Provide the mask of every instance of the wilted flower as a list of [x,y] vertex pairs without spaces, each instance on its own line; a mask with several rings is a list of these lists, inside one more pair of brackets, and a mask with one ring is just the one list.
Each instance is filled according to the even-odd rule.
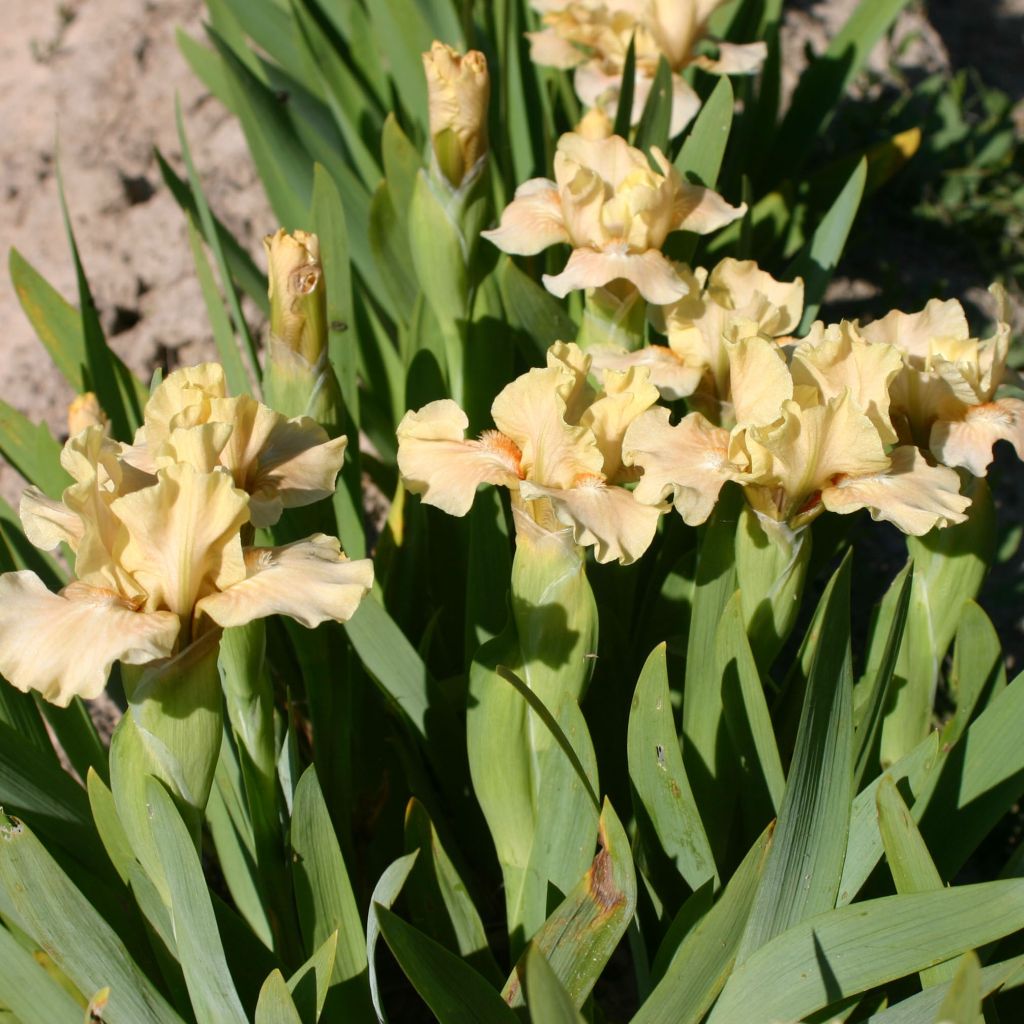
[[486,59],[481,52],[473,50],[461,55],[451,47],[435,40],[430,51],[422,55],[428,90],[430,131],[434,156],[441,171],[453,188],[457,188],[474,176],[478,165],[487,152],[487,119],[490,85]]
[[506,485],[513,494],[513,505],[549,531],[569,526],[578,545],[594,545],[597,561],[631,563],[649,547],[663,508],[640,506],[622,484],[636,478],[621,458],[622,438],[629,424],[657,400],[657,392],[647,381],[647,371],[604,372],[602,390],[595,392],[586,382],[591,363],[575,344],[557,343],[549,350],[546,368],[534,368],[507,386],[496,398],[490,411],[497,429],[485,431],[478,439],[465,440],[468,419],[453,401],[441,399],[405,416],[398,428],[398,465],[407,489],[454,516],[467,514],[480,483]]
[[[949,466],[966,468],[976,476],[986,476],[996,441],[1008,440],[1024,460],[1024,401],[1010,397],[994,398],[1001,384],[1019,379],[1006,365],[1010,336],[1005,310],[1001,308],[994,335],[981,341],[972,337],[960,302],[933,299],[919,313],[907,314],[896,311],[861,329],[866,340],[894,345],[902,354],[903,366],[891,389],[893,419],[901,434],[930,449],[935,458]],[[993,288],[1001,307],[1006,303],[1001,289]]]
[[[893,353],[866,352],[867,344],[845,345],[840,338],[833,347],[817,351],[811,346],[798,348],[790,369],[779,346],[757,336],[724,344],[730,367],[730,398],[737,422],[731,431],[711,424],[700,412],[691,413],[672,427],[667,408],[648,411],[628,428],[623,444],[623,460],[645,471],[634,493],[638,501],[654,503],[670,498],[686,522],[696,526],[708,517],[726,480],[743,485],[748,501],[767,527],[779,524],[793,530],[804,526],[825,509],[844,514],[868,507],[873,518],[891,521],[906,533],[920,535],[935,527],[962,522],[969,500],[959,494],[959,477],[945,466],[932,467],[914,446],[902,446],[887,454],[884,438],[890,435],[885,388],[898,366]],[[869,365],[876,376],[860,379]]]
[[[0,671],[20,690],[36,689],[47,699],[65,706],[74,696],[95,697],[102,690],[114,660],[136,665],[168,657],[209,632],[280,612],[308,625],[349,618],[372,583],[372,564],[367,560],[348,562],[336,539],[319,534],[282,548],[243,548],[242,532],[258,508],[264,519],[285,504],[304,504],[331,491],[340,442],[309,441],[310,424],[286,420],[250,399],[223,397],[223,377],[210,365],[172,374],[152,396],[134,447],[123,446],[105,436],[101,427],[91,426],[67,441],[60,461],[73,480],[59,503],[30,488],[20,507],[26,535],[38,547],[51,548],[64,541],[75,555],[76,580],[55,595],[30,571],[8,573],[0,577]],[[252,497],[238,483],[253,487]]]
[[763,42],[740,45],[716,41],[717,58],[696,52],[698,44],[706,37],[708,17],[726,0],[532,0],[532,5],[542,16],[544,30],[531,34],[531,57],[536,63],[566,69],[575,68],[574,86],[581,101],[614,117],[617,109],[630,39],[635,39],[635,78],[631,124],[638,123],[654,81],[660,58],[664,56],[672,72],[672,115],[669,133],[673,136],[681,132],[700,107],[700,99],[680,73],[691,64],[716,74],[752,74],[759,70],[768,52]]
[[268,261],[268,291],[271,312],[270,319],[271,337],[291,350],[303,356],[308,363],[315,364],[323,353],[326,341],[326,308],[318,235],[299,230],[289,235],[282,227],[275,234],[264,236],[263,243]]
[[752,261],[738,261],[727,257],[709,273],[701,267],[692,273],[686,267],[677,265],[679,275],[690,282],[690,294],[677,302],[651,313],[658,327],[667,334],[668,346],[652,345],[634,352],[609,347],[592,351],[596,366],[623,369],[631,365],[649,366],[652,382],[667,401],[690,396],[690,406],[704,413],[713,424],[730,427],[736,421],[729,398],[730,360],[725,343],[756,335],[769,340],[787,335],[798,326],[803,310],[803,281],[779,282]]
[[592,141],[572,133],[561,136],[555,158],[555,181],[539,178],[520,184],[512,203],[504,210],[499,228],[481,233],[505,252],[531,256],[556,243],[567,243],[574,248],[564,272],[556,276],[544,275],[545,287],[561,298],[571,290],[599,288],[621,278],[631,282],[647,302],[666,305],[687,294],[690,286],[660,250],[671,231],[685,230],[706,234],[743,215],[746,206],[732,207],[714,191],[686,183],[657,147],[650,152],[659,170],[654,172],[643,152],[628,145],[620,136]]

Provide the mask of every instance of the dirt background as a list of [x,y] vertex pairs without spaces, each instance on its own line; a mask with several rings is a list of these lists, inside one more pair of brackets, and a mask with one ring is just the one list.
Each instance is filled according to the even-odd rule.
[[[276,227],[236,123],[193,77],[176,46],[175,31],[202,36],[202,4],[197,0],[4,0],[5,28],[0,40],[0,249],[15,247],[69,299],[75,296],[73,268],[60,216],[55,173],[58,147],[67,197],[81,252],[110,343],[133,368],[148,376],[155,365],[197,361],[214,351],[192,264],[184,219],[160,179],[152,149],[157,146],[179,170],[182,164],[174,125],[174,96],[180,97],[194,157],[215,211],[261,261],[260,236]],[[928,71],[971,64],[983,69],[986,79],[1019,99],[1024,93],[1024,0],[935,0],[911,5],[872,56],[872,67],[879,72],[894,62]],[[6,271],[0,272],[0,397],[35,419],[43,419],[63,438],[69,390],[53,370],[20,309]],[[791,89],[809,52],[821,50],[855,5],[855,0],[805,0],[787,5],[785,66]],[[10,468],[0,466],[0,493],[15,498],[20,485]],[[852,281],[837,285],[855,290],[865,283]]]

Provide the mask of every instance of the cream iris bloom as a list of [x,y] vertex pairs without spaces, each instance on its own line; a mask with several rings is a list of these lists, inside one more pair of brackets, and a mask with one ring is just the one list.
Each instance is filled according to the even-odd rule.
[[726,258],[709,272],[702,267],[691,273],[685,266],[675,265],[679,275],[691,285],[688,296],[651,313],[657,327],[667,335],[668,345],[652,345],[634,352],[608,347],[594,349],[595,366],[622,369],[635,364],[650,367],[651,381],[667,401],[687,397],[691,407],[704,413],[713,424],[729,427],[736,421],[730,402],[730,358],[725,343],[753,336],[779,340],[797,328],[803,311],[803,281],[779,282],[753,262]]
[[623,484],[636,477],[622,462],[622,439],[629,425],[657,400],[657,391],[648,382],[646,369],[604,373],[601,390],[595,391],[586,381],[591,362],[575,344],[557,343],[548,351],[547,366],[530,370],[502,390],[490,409],[496,429],[486,431],[476,439],[465,439],[468,418],[452,400],[440,400],[406,414],[398,428],[398,465],[407,489],[452,515],[463,516],[471,507],[477,487],[483,483],[504,485],[512,492],[513,507],[549,531],[569,528],[577,545],[594,546],[597,561],[631,563],[649,547],[664,506],[640,506]]
[[623,460],[644,470],[634,493],[638,501],[654,503],[670,498],[686,522],[694,526],[707,520],[726,480],[743,485],[748,501],[767,528],[801,529],[825,509],[845,514],[867,507],[874,519],[890,521],[906,533],[920,535],[934,528],[964,521],[969,500],[959,494],[959,476],[945,466],[931,466],[914,446],[903,446],[887,452],[886,439],[893,434],[888,417],[887,386],[899,369],[898,353],[869,351],[869,344],[838,332],[821,331],[830,341],[823,348],[812,341],[797,348],[790,366],[780,346],[756,336],[724,344],[730,367],[730,398],[737,424],[730,430],[715,425],[696,411],[673,427],[666,409],[649,410],[628,428],[623,444]]
[[0,576],[0,671],[18,690],[38,690],[46,699],[65,707],[74,695],[90,698],[102,692],[114,660],[139,665],[172,655],[208,632],[276,613],[289,615],[306,625],[349,618],[373,582],[371,561],[348,561],[337,540],[320,534],[280,548],[244,548],[243,531],[250,532],[254,509],[265,522],[270,509],[314,500],[333,488],[338,446],[335,442],[297,444],[294,434],[307,425],[284,420],[252,400],[225,398],[217,371],[208,366],[172,374],[152,396],[134,446],[125,446],[106,437],[101,426],[91,426],[67,441],[60,461],[73,480],[58,503],[29,488],[20,507],[26,535],[38,547],[51,548],[64,541],[74,554],[76,582],[53,594],[32,571],[13,572]]
[[[1014,397],[995,397],[1000,385],[1019,381],[1006,364],[1011,336],[1005,310],[1001,308],[995,334],[984,340],[973,339],[960,302],[933,299],[919,313],[907,314],[896,311],[861,329],[865,339],[895,346],[902,354],[903,366],[892,387],[893,413],[898,429],[923,447],[928,447],[938,461],[954,467],[964,467],[976,476],[986,476],[996,441],[1008,440],[1024,460],[1024,402]],[[1005,301],[1000,289],[994,289],[1002,308]]]
[[645,154],[617,136],[592,141],[572,132],[561,137],[555,158],[555,181],[537,178],[520,185],[511,204],[504,210],[499,228],[481,233],[506,253],[531,256],[556,243],[567,243],[574,249],[563,273],[542,278],[548,290],[561,298],[575,289],[599,288],[622,278],[632,283],[647,302],[666,305],[689,293],[690,284],[660,251],[669,233],[682,229],[706,235],[743,215],[746,206],[732,207],[714,191],[686,183],[657,147],[650,152],[659,170],[653,170]]
[[706,38],[708,17],[726,0],[532,0],[532,7],[542,14],[543,31],[528,34],[531,41],[531,57],[536,63],[566,69],[575,68],[574,86],[584,105],[602,110],[607,116],[614,117],[617,110],[629,44],[635,38],[636,69],[631,124],[638,123],[652,87],[660,58],[664,56],[672,72],[672,112],[670,133],[673,137],[683,130],[700,107],[700,99],[680,73],[691,64],[716,74],[753,74],[759,70],[768,52],[763,41],[742,45],[718,42],[716,59],[696,52],[697,44]]

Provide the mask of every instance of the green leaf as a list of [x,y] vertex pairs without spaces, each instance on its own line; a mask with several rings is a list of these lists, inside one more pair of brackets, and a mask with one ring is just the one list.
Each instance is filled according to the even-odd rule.
[[255,1014],[255,1024],[304,1024],[290,993],[289,988],[280,970],[275,969],[267,978],[260,991]]
[[245,33],[263,50],[292,75],[299,79],[308,90],[314,88],[315,70],[308,60],[302,45],[299,28],[287,4],[269,3],[249,3],[244,0],[220,0],[230,10]]
[[190,215],[186,215],[190,246],[200,286],[220,361],[224,367],[230,393],[236,395],[248,393],[250,389],[249,380],[243,365],[232,327],[203,248],[202,238]]
[[547,349],[554,341],[576,336],[578,328],[565,311],[563,304],[516,266],[511,259],[504,256],[497,271],[504,306],[509,323],[517,332],[521,349],[531,365],[544,365]]
[[16,1015],[20,1024],[57,1024],[61,1022],[74,1022],[81,1019],[82,1008],[71,996],[47,971],[31,952],[22,947],[7,929],[0,925],[0,1004]]
[[[862,708],[855,707],[855,788],[859,788],[874,755],[884,713],[887,706],[890,687],[905,629],[911,593],[913,563],[909,560],[883,598],[874,623],[868,654],[864,686],[869,687]],[[857,693],[855,688],[855,705]]]
[[801,76],[786,115],[774,138],[774,143],[763,164],[775,181],[785,177],[801,164],[812,148],[849,85],[862,68],[874,46],[909,0],[872,0],[857,5],[848,21],[832,39],[826,51],[806,68]]
[[862,158],[811,238],[787,270],[784,279],[791,280],[798,276],[804,278],[805,290],[804,313],[796,336],[806,334],[815,319],[844,247],[863,195],[867,172],[867,163]]
[[115,356],[106,342],[76,242],[67,204],[58,160],[57,173],[58,195],[66,234],[76,271],[84,353],[89,386],[86,390],[94,391],[102,408],[109,417],[113,436],[129,441],[142,420],[141,411],[146,391]]
[[771,851],[737,959],[740,966],[762,945],[804,920],[835,905],[843,870],[853,794],[852,764],[852,674],[850,644],[850,558],[849,554],[834,574],[821,600],[823,611],[820,631],[813,649],[813,658],[791,767]]
[[713,658],[707,655],[714,650],[716,634],[723,610],[736,589],[734,562],[734,534],[742,493],[727,484],[717,504],[700,542],[691,606],[683,697],[682,729],[684,762],[712,849],[717,854],[721,850],[730,822],[735,790],[727,773],[731,764],[728,734],[723,715],[722,682]]
[[344,982],[364,974],[367,968],[366,950],[362,942],[362,923],[340,847],[318,781],[315,766],[310,765],[299,781],[294,796],[290,842],[294,860],[294,881],[300,920],[307,948],[314,951],[337,932],[339,939],[334,968],[334,981]]
[[634,99],[636,73],[635,30],[631,37],[626,53],[621,76],[619,97],[613,127],[613,134],[622,137],[628,141],[632,124],[632,114]]
[[501,985],[501,974],[492,955],[480,916],[459,873],[446,852],[426,810],[414,797],[407,806],[405,821],[405,845],[407,850],[419,849],[420,855],[406,886],[406,896],[416,923],[444,945],[461,956],[484,976],[497,985]]
[[136,964],[122,942],[88,900],[70,881],[27,826],[0,812],[0,882],[24,928],[82,993],[94,993],[107,986],[111,987],[111,999],[103,1014],[107,1024],[182,1024],[181,1019]]
[[[636,909],[636,879],[628,838],[610,803],[606,799],[599,823],[599,850],[588,871],[532,938],[531,945],[541,952],[577,1009],[582,1006],[625,933]],[[505,985],[503,996],[511,1006],[523,1005],[522,987],[529,952],[520,959]]]
[[234,109],[241,123],[252,156],[276,217],[283,226],[291,231],[305,225],[312,195],[313,174],[312,163],[280,101],[273,94],[214,32],[208,29],[212,40],[222,60]]
[[379,921],[380,931],[403,971],[441,1024],[514,1024],[518,1018],[489,983],[466,963],[439,944],[403,921],[382,905],[376,903],[375,910]]
[[735,102],[730,78],[722,75],[707,100],[703,103],[690,132],[687,136],[674,163],[681,175],[692,183],[709,188],[715,188],[731,130]]
[[332,979],[338,942],[338,933],[332,933],[310,958],[288,980],[288,988],[304,1021],[318,1021],[323,1011]]
[[1024,881],[1012,880],[969,885],[933,892],[892,896],[846,906],[803,921],[764,946],[735,971],[710,1016],[708,1024],[722,1024],[750,1020],[798,1020],[834,1002],[919,971],[1024,928]]
[[673,99],[672,70],[663,54],[659,59],[658,65],[636,133],[634,146],[647,154],[652,147],[658,147],[664,152],[668,148]]
[[[895,784],[890,778],[884,778],[880,784],[876,796],[880,831],[887,859],[898,894],[939,890],[944,886],[914,820]],[[951,979],[955,968],[953,964],[941,964],[921,972],[921,983],[925,987]]]
[[170,909],[179,960],[184,973],[192,1005],[199,1019],[246,1024],[247,1019],[230,974],[203,872],[190,834],[165,787],[156,778],[150,778],[145,786],[146,798],[156,844],[170,896]]
[[715,904],[688,933],[672,957],[662,977],[633,1019],[632,1024],[699,1024],[720,993],[732,969],[743,933],[762,877],[772,840],[774,825],[770,825],[746,855]]
[[46,423],[33,424],[28,418],[0,399],[0,449],[5,457],[24,477],[43,491],[49,497],[59,501],[65,487],[73,481],[60,464],[61,446],[53,437]]
[[[239,299],[233,285],[228,263],[229,247],[222,239],[222,235],[228,235],[233,246],[238,244],[214,219],[193,161],[181,110],[180,99],[176,99],[175,112],[178,138],[189,181],[191,200],[205,239],[213,254],[229,306],[234,329],[246,352],[250,370],[256,381],[260,381],[261,371],[254,341],[242,311]],[[221,325],[218,348],[235,352],[225,364],[235,394],[249,393],[248,376],[241,368],[235,337]],[[197,245],[192,245],[208,311],[215,296],[216,308],[222,311],[216,288],[204,256],[202,263],[209,284],[204,284]],[[263,297],[267,298],[265,277],[257,272]],[[186,208],[191,240],[194,224]],[[207,288],[211,289],[212,295],[207,298]]]
[[525,972],[526,999],[532,1024],[584,1024],[584,1019],[577,1010],[569,994],[538,947],[532,943],[526,955]]
[[672,710],[666,663],[666,645],[662,643],[652,651],[643,668],[633,697],[628,722],[627,747],[630,781],[666,855],[672,858],[682,878],[694,891],[711,878],[717,886],[718,875],[710,845],[706,836],[685,770]]
[[745,629],[741,593],[737,592],[725,607],[717,632],[715,653],[718,670],[721,674],[724,713],[732,744],[740,760],[743,775],[744,799],[750,799],[760,787],[768,796],[768,806],[760,808],[771,818],[779,812],[783,801],[786,781],[760,674]]
[[969,951],[962,957],[945,997],[935,1018],[936,1024],[978,1024],[983,1021],[982,1010],[982,973],[980,961],[974,951]]
[[923,792],[936,766],[944,760],[945,755],[940,752],[938,733],[933,733],[901,760],[887,769],[856,796],[852,806],[847,848],[837,905],[845,905],[854,899],[881,858],[884,849],[878,825],[876,798],[879,787],[886,778],[897,784],[905,782],[915,796]]
[[956,700],[956,711],[953,723],[944,730],[944,740],[954,744],[963,733],[977,709],[1006,687],[1006,672],[998,634],[985,612],[972,600],[964,603],[957,632],[949,681]]
[[391,863],[381,876],[375,887],[371,898],[366,930],[366,954],[369,970],[369,980],[372,1002],[379,1021],[386,1023],[387,1019],[381,1000],[375,960],[376,945],[380,933],[378,907],[390,908],[397,899],[415,863],[419,851],[413,851]]
[[[159,151],[155,149],[154,153],[163,179],[181,209],[197,220],[203,232],[205,240],[214,253],[222,278],[227,279],[228,273],[264,316],[269,316],[269,302],[265,275],[260,271],[250,256],[217,217],[210,213],[210,229],[206,225],[202,208],[209,209],[200,189],[193,190],[192,186],[176,174]],[[223,257],[223,269],[221,265],[221,255],[217,255],[218,246]]]
[[397,96],[406,112],[417,127],[425,131],[428,125],[427,110],[427,91],[421,54],[430,50],[434,35],[419,5],[409,0],[381,0],[367,6],[376,44],[386,62]]
[[1024,745],[1020,741],[1024,723],[1024,677],[1023,673],[997,696],[971,725],[935,773],[933,787],[918,798],[927,809],[915,815],[943,880],[951,879],[982,840],[1024,792]]

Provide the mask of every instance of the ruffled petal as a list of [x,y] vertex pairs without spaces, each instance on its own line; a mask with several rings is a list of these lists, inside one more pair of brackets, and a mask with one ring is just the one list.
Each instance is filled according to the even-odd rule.
[[176,463],[186,462],[201,473],[211,472],[220,465],[221,454],[232,433],[232,424],[219,422],[201,424],[193,427],[173,429],[155,454],[153,461],[154,471]]
[[736,207],[731,206],[720,194],[710,189],[690,184],[678,178],[676,184],[672,230],[685,230],[703,235],[713,232],[743,216],[747,209],[746,203],[742,203]]
[[730,391],[735,420],[739,426],[754,425],[762,426],[775,422],[781,416],[783,403],[793,397],[793,380],[781,349],[773,342],[755,335],[727,345],[730,368]]
[[669,137],[674,138],[680,134],[692,120],[700,109],[701,103],[700,97],[685,79],[679,74],[673,73],[671,80],[672,84],[672,106],[669,131]]
[[582,481],[576,486],[566,490],[549,488],[526,482],[521,485],[520,496],[528,500],[548,498],[559,522],[572,529],[574,542],[583,546],[594,546],[596,560],[602,564],[616,560],[625,565],[636,561],[648,548],[656,532],[659,519],[668,505],[643,505],[634,500],[632,493],[624,488],[606,484],[598,475]]
[[634,367],[622,372],[610,370],[603,374],[603,395],[591,404],[580,419],[580,425],[592,430],[603,457],[602,473],[610,481],[616,481],[622,470],[621,452],[623,438],[628,427],[635,419],[657,402],[659,395],[658,390],[650,383],[649,372],[644,368]]
[[515,487],[520,479],[520,449],[511,439],[497,431],[486,432],[479,440],[466,440],[464,435],[469,423],[466,414],[450,399],[431,402],[418,411],[408,411],[397,428],[399,472],[408,491],[422,496],[423,501],[455,516],[464,516],[471,506],[477,489],[481,484],[488,483]]
[[80,517],[60,502],[52,500],[36,487],[30,485],[22,494],[19,510],[20,517],[25,534],[31,543],[38,548],[49,551],[66,542],[73,551],[77,549],[84,531],[84,525]]
[[651,384],[657,389],[662,398],[672,401],[691,395],[700,382],[704,372],[703,367],[694,367],[684,364],[674,352],[666,346],[653,344],[632,352],[620,348],[600,347],[589,350],[595,370],[606,370],[625,371],[633,367],[644,367],[649,371]]
[[[567,133],[559,137],[556,156],[556,179],[561,186],[573,177],[577,168],[585,168],[594,173],[615,192],[626,178],[638,171],[651,174],[645,155],[620,136],[614,135],[602,140],[589,140],[575,133]],[[592,100],[581,97],[587,105],[597,105]]]
[[304,540],[273,548],[250,548],[245,551],[246,578],[223,591],[205,597],[197,605],[196,614],[204,613],[225,628],[241,625],[274,614],[288,615],[309,629],[329,620],[345,622],[354,614],[361,600],[372,587],[374,576],[372,562],[368,559],[352,561],[342,552],[338,539],[317,533]]
[[651,249],[641,253],[600,252],[586,248],[574,250],[563,272],[558,275],[544,275],[542,279],[547,290],[562,299],[572,290],[602,287],[615,280],[624,279],[633,283],[646,301],[661,305],[674,302],[688,293],[688,286],[676,272],[671,263],[660,251]]
[[921,311],[909,314],[894,310],[882,318],[862,328],[861,332],[868,341],[892,344],[918,360],[925,361],[929,359],[936,347],[948,342],[968,339],[970,334],[967,318],[959,301],[931,299]]
[[571,42],[551,29],[541,31],[524,33],[530,42],[530,58],[535,64],[565,70],[575,67],[585,59],[585,54]]
[[[206,421],[209,415],[209,403],[212,399],[225,397],[227,393],[226,378],[222,366],[217,363],[208,363],[176,370],[167,376],[152,394],[144,410],[144,442],[154,451],[161,445],[174,426],[190,426]],[[142,443],[137,436],[136,445]]]
[[795,349],[792,365],[794,383],[817,386],[825,402],[848,389],[854,401],[868,416],[878,431],[884,443],[891,444],[898,439],[889,417],[890,385],[904,366],[900,353],[892,346],[880,343],[868,343],[861,338],[852,324],[845,322],[824,328],[817,322],[807,340]]
[[547,179],[538,178],[529,180],[518,187],[513,200],[502,213],[500,224],[498,228],[481,232],[481,236],[489,240],[504,252],[517,255],[534,255],[554,244],[569,241],[562,209],[562,203],[558,188],[555,183]]
[[135,578],[146,594],[148,610],[167,609],[186,619],[190,615],[196,602],[210,592],[224,589],[245,578],[239,529],[249,519],[248,496],[233,485],[232,477],[225,471],[203,474],[184,462],[160,470],[156,484],[115,500],[110,508],[127,529],[129,539],[120,558],[121,566]]
[[822,491],[822,504],[831,511],[846,515],[865,507],[869,509],[874,520],[891,522],[906,534],[920,536],[935,528],[963,522],[970,499],[959,493],[960,479],[956,472],[944,466],[930,466],[915,446],[903,446],[892,451],[891,465],[887,470],[871,475],[846,477]]
[[804,283],[800,277],[791,282],[777,280],[752,260],[742,261],[726,257],[715,266],[708,277],[706,286],[708,296],[716,305],[756,322],[761,332],[774,337],[788,334],[796,329],[802,318],[804,299]]
[[554,488],[568,488],[579,475],[599,473],[604,459],[591,430],[567,421],[567,400],[571,400],[579,384],[576,368],[555,358],[553,365],[532,369],[506,386],[493,401],[491,413],[500,434],[512,441],[521,453],[521,476],[536,483]]
[[695,526],[704,522],[710,514],[726,481],[742,479],[742,474],[728,459],[729,432],[713,425],[699,413],[690,413],[675,426],[670,425],[670,410],[657,408],[645,413],[629,426],[623,442],[623,462],[643,468],[643,475],[633,493],[636,500],[644,505],[659,505],[668,498],[688,525]]
[[706,56],[700,55],[693,59],[693,63],[711,73],[722,75],[742,75],[757,74],[767,57],[767,46],[764,41],[742,44],[716,42],[719,52],[717,59],[712,59]]
[[947,466],[964,467],[976,476],[985,476],[993,457],[993,447],[997,441],[1006,440],[1012,444],[1019,458],[1024,459],[1024,401],[1012,398],[1004,398],[994,402],[968,407],[964,412],[963,418],[955,421],[938,420],[932,426],[929,446],[933,455]]
[[104,690],[114,660],[137,665],[171,655],[181,625],[177,616],[165,611],[146,613],[136,611],[114,593],[74,583],[58,594],[50,592],[33,572],[22,571],[0,575],[0,672],[20,691],[36,690],[50,702],[66,707],[73,697],[94,698]]

